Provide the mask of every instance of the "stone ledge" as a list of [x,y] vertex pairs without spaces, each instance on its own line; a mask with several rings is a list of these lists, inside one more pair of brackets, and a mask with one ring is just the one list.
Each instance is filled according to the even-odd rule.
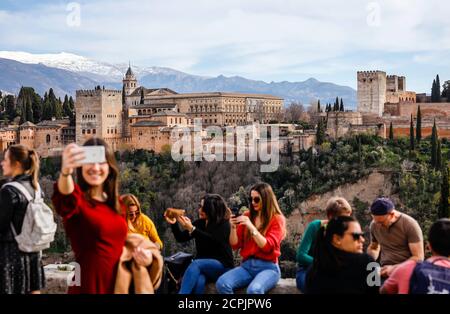
[[[270,294],[302,294],[301,291],[297,289],[296,284],[296,280],[293,278],[283,278],[281,279],[280,279],[276,287],[267,293]],[[216,294],[218,293],[215,286],[215,283],[208,283],[205,288],[205,294]],[[246,294],[246,288],[241,288],[243,289],[239,289],[234,293],[239,294]]]

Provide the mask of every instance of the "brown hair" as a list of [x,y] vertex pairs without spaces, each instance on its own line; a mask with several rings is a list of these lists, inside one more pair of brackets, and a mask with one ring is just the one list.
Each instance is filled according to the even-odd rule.
[[19,145],[13,145],[7,148],[6,152],[9,152],[9,158],[12,163],[19,163],[23,169],[25,174],[30,175],[32,179],[31,183],[34,189],[37,190],[39,185],[38,179],[39,175],[39,157],[34,149],[28,149],[26,146],[18,144]]
[[[118,214],[122,214],[122,212],[119,200],[119,169],[115,158],[114,153],[108,144],[102,139],[93,137],[89,139],[85,142],[83,146],[105,146],[105,154],[106,160],[109,166],[109,172],[108,176],[103,184],[103,189],[107,196],[106,204],[116,211]],[[82,174],[82,169],[81,167],[77,169],[77,180],[80,187],[85,193],[86,198],[93,204],[93,201],[90,192],[91,187],[85,180]]]
[[352,213],[352,209],[350,205],[346,199],[341,197],[331,197],[328,201],[326,207],[326,212],[328,219],[331,219],[336,217],[341,216],[346,212]]
[[143,221],[141,220],[139,216],[136,222],[137,223],[132,223],[130,219],[129,218],[129,207],[134,205],[137,206],[139,215],[141,212],[141,206],[139,201],[135,195],[131,194],[125,194],[121,196],[120,195],[120,199],[125,206],[126,208],[126,212],[127,216],[126,218],[130,229],[133,230],[136,228],[138,228],[142,227]]
[[[261,218],[262,224],[258,230],[261,234],[265,235],[266,232],[272,219],[276,215],[284,216],[279,206],[275,195],[270,185],[266,183],[258,183],[251,188],[250,193],[251,197],[251,191],[255,191],[259,193],[261,197],[262,206],[261,211]],[[254,225],[258,213],[253,207],[252,201],[250,204],[250,219]],[[247,235],[250,239],[251,236],[250,233],[246,229]],[[284,229],[284,237],[286,234],[286,229]]]

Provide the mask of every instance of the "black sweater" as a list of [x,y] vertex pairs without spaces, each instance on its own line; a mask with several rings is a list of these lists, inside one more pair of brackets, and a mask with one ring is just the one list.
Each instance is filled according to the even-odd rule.
[[221,262],[225,267],[230,268],[234,267],[233,256],[231,247],[229,243],[230,227],[228,220],[218,224],[206,226],[206,219],[198,219],[192,223],[196,228],[190,236],[188,231],[181,231],[177,223],[170,226],[177,242],[186,242],[192,239],[195,239],[196,249],[196,259],[215,259]]
[[[367,265],[374,261],[372,257],[365,253],[359,254],[347,252],[334,248],[334,252],[338,257],[341,262],[341,267],[337,270],[319,269],[314,275],[312,272],[312,267],[310,267],[307,274],[306,287],[306,294],[377,294],[379,290],[379,286],[368,286],[367,281],[368,276],[375,269],[367,270]],[[371,275],[370,278],[373,280],[375,276]]]

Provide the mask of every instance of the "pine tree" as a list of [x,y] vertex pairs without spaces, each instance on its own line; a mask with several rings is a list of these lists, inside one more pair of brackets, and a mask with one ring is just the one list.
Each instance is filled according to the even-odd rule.
[[437,164],[437,147],[438,137],[436,123],[434,119],[433,129],[432,127],[431,146],[431,166],[435,168],[436,168]]
[[416,139],[418,143],[420,142],[422,138],[421,125],[422,120],[421,115],[420,104],[418,107],[417,113],[416,130]]
[[344,112],[344,107],[343,100],[341,97],[340,103],[340,107],[339,111]]
[[411,113],[410,128],[410,151],[413,151],[415,148],[414,137],[414,133],[413,118]]
[[322,112],[320,102],[320,100],[318,100],[317,105],[317,112],[320,113]]
[[389,139],[392,140],[394,139],[393,126],[392,122],[390,122],[389,135]]
[[447,166],[444,166],[442,170],[442,175],[441,194],[439,208],[438,214],[438,218],[450,218],[449,203],[449,171]]

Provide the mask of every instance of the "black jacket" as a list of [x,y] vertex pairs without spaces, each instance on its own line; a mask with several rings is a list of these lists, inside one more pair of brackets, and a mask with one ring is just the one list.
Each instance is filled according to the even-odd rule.
[[[11,231],[10,222],[12,221],[17,233],[20,234],[28,202],[24,195],[19,190],[12,186],[1,187],[0,194],[0,242],[8,242],[15,241]],[[31,184],[31,176],[23,174],[15,177],[11,180],[3,183],[14,181],[21,182],[34,198],[35,192]]]
[[190,236],[188,231],[181,231],[177,223],[170,225],[177,242],[186,242],[192,239],[195,239],[196,249],[196,259],[215,259],[221,262],[225,267],[230,268],[234,267],[233,253],[229,241],[229,236],[231,229],[229,221],[225,221],[219,224],[206,226],[206,219],[199,219],[193,222],[193,224],[196,228]]

